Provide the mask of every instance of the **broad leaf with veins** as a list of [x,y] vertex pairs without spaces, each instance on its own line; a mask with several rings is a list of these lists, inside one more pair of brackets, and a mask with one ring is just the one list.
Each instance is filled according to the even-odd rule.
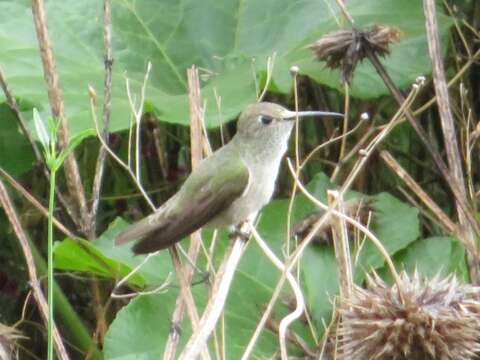
[[[299,65],[301,72],[331,87],[341,88],[338,73],[326,70],[323,64],[316,62],[305,46],[327,32],[347,26],[334,0],[306,0],[302,1],[280,0],[228,0],[219,2],[214,0],[112,0],[113,32],[113,93],[111,131],[128,128],[130,113],[125,87],[125,74],[130,78],[134,92],[138,92],[148,60],[153,65],[147,93],[148,108],[155,110],[160,120],[187,125],[188,117],[186,69],[194,64],[200,67],[202,76],[202,94],[207,103],[206,124],[211,128],[231,119],[249,103],[256,100],[255,77],[262,78],[266,68],[266,58],[276,53],[272,87],[274,91],[289,92],[292,86],[288,68],[294,64]],[[46,2],[48,26],[52,39],[72,135],[92,126],[87,87],[91,83],[101,101],[104,74],[103,53],[103,27],[102,2],[97,0],[51,0]],[[358,25],[385,24],[399,27],[403,35],[401,42],[392,46],[392,55],[383,61],[399,87],[407,87],[418,75],[430,73],[430,67],[424,31],[424,21],[421,3],[415,0],[350,0],[347,5]],[[29,0],[12,1],[0,1],[0,62],[16,95],[27,99],[44,110],[49,109]],[[387,94],[386,89],[370,65],[365,63],[358,67],[352,86],[352,95],[368,98]],[[439,16],[443,36],[447,33],[450,20],[444,16]],[[221,97],[221,111],[216,108],[215,92]]]

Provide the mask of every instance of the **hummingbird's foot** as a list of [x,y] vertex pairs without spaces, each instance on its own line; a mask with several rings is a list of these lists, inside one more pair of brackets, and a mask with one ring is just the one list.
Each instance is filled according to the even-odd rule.
[[229,237],[230,239],[239,238],[245,242],[249,240],[251,234],[250,233],[246,228],[247,227],[240,225],[241,226],[236,225],[238,226],[234,226],[232,230],[229,235]]

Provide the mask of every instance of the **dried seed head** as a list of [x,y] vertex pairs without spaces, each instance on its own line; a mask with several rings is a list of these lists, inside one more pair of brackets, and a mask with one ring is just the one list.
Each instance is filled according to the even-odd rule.
[[0,359],[4,360],[8,360],[17,358],[16,349],[16,345],[17,340],[21,338],[25,338],[21,333],[14,328],[4,325],[0,323]]
[[335,69],[340,68],[342,72],[342,82],[351,83],[353,73],[358,63],[362,61],[370,53],[379,56],[384,56],[390,53],[389,46],[391,43],[399,41],[401,33],[399,29],[395,27],[376,25],[368,29],[364,29],[354,28],[350,30],[341,30],[329,33],[325,35],[314,43],[308,46],[315,54],[318,60],[322,61],[326,61],[328,67]]
[[[371,201],[367,198],[362,198],[358,198],[350,199],[343,202],[343,211],[346,215],[363,223],[367,222],[369,214],[372,210]],[[313,231],[316,224],[325,214],[325,210],[320,210],[309,214],[294,224],[291,234],[301,240],[303,240],[312,231]],[[330,215],[320,228],[315,233],[313,237],[313,241],[323,244],[332,244],[331,231],[335,219],[334,215]]]
[[343,318],[339,334],[343,338],[341,347],[343,359],[354,359],[363,360],[372,359],[381,360],[392,359],[403,360],[412,359],[435,360],[463,360],[472,359],[480,350],[480,287],[459,284],[453,275],[443,279],[437,277],[431,280],[421,279],[417,273],[410,278],[406,273],[402,273],[401,278],[402,298],[396,285],[390,288],[377,276],[368,279],[368,290],[356,286],[351,299],[342,305],[341,312]]

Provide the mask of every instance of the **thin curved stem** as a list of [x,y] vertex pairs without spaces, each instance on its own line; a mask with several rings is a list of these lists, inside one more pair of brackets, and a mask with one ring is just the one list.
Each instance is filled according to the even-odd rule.
[[[301,316],[305,308],[305,303],[300,286],[293,275],[289,272],[286,272],[287,279],[294,293],[296,301],[296,306],[295,310],[282,319],[279,326],[279,337],[282,360],[287,360],[288,356],[286,342],[288,328],[290,324]],[[250,224],[250,229],[258,245],[275,266],[282,272],[286,271],[285,265],[268,246],[257,231],[253,224]]]

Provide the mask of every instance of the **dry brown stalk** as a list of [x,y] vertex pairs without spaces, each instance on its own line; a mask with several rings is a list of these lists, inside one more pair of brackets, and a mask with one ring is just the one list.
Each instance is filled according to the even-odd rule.
[[423,0],[426,21],[426,26],[429,52],[432,63],[433,76],[435,91],[437,98],[437,102],[442,128],[446,153],[451,174],[451,180],[460,193],[456,198],[456,203],[457,213],[465,242],[469,243],[470,252],[469,257],[470,273],[473,283],[480,284],[480,273],[478,251],[476,248],[475,218],[473,224],[469,218],[469,210],[462,207],[459,202],[468,203],[467,194],[465,185],[461,158],[456,135],[454,120],[452,114],[445,73],[440,47],[440,42],[436,15],[435,0]]
[[[44,4],[44,0],[32,0],[32,12],[39,45],[44,74],[52,115],[55,119],[59,121],[59,144],[61,148],[65,148],[69,142],[69,136],[68,125],[57,71],[50,38],[48,31]],[[68,190],[76,200],[80,229],[87,237],[92,238],[92,223],[90,214],[88,210],[87,202],[83,185],[81,180],[79,168],[73,151],[66,158],[64,164],[64,170]],[[97,326],[102,329],[102,334],[106,328],[106,321],[100,293],[99,285],[94,276],[92,275],[90,285],[94,294],[93,298],[97,317]]]
[[[458,236],[459,232],[458,226],[454,223],[436,203],[421,187],[392,156],[388,151],[382,150],[380,154],[385,163],[396,173],[398,177],[404,181],[405,183],[432,212],[448,232]],[[467,247],[471,244],[464,243]]]
[[[196,168],[201,161],[203,152],[202,150],[203,136],[202,128],[203,116],[198,69],[194,65],[187,70],[189,94],[190,122],[190,138],[192,170]],[[177,297],[175,309],[172,316],[170,334],[165,349],[163,358],[166,360],[174,359],[180,336],[179,330],[183,317],[187,301],[182,293]],[[190,284],[196,268],[191,265],[195,263],[200,250],[201,242],[201,234],[199,230],[191,234],[191,241],[187,256],[189,257],[191,264],[185,266],[181,269],[184,279],[182,286],[190,288]],[[198,328],[198,314],[195,323],[191,325],[194,332]],[[204,358],[210,358],[206,349],[203,353]],[[192,297],[190,306],[196,307]]]
[[[63,101],[59,84],[59,80],[51,43],[46,23],[46,17],[43,0],[32,0],[32,12],[40,50],[40,54],[42,61],[46,85],[51,108],[52,116],[60,121],[59,132],[59,143],[62,148],[66,147],[69,141],[69,135],[67,121],[65,114]],[[79,171],[78,164],[73,153],[70,153],[65,160],[65,173],[67,181],[67,187],[76,200],[81,221],[81,229],[83,233],[89,234],[89,226],[90,222],[85,194]]]
[[[19,183],[10,175],[4,169],[0,168],[0,175],[6,179],[10,185],[20,193],[29,202],[46,217],[48,217],[48,210],[31,194]],[[59,221],[54,217],[53,220],[53,224],[62,232],[67,236],[71,238],[75,238],[75,235]]]
[[[22,226],[18,215],[2,181],[0,179],[0,202],[19,241],[26,261],[30,285],[32,288],[34,297],[46,326],[48,322],[48,304],[40,287],[33,256],[27,236]],[[62,360],[68,360],[69,358],[59,332],[55,324],[53,324],[53,338],[57,356]]]
[[[351,260],[347,227],[345,220],[335,216],[332,220],[334,225],[332,229],[333,240],[337,265],[340,289],[340,301],[348,301],[352,292],[353,280],[352,264]],[[337,191],[328,190],[327,194],[329,206],[333,206],[336,202],[335,208],[341,213],[345,213],[343,197],[342,199]]]
[[[181,360],[185,360],[196,359],[198,355],[207,343],[208,338],[212,332],[223,310],[225,303],[233,278],[234,273],[237,267],[242,255],[246,248],[247,243],[242,236],[235,236],[231,241],[231,245],[225,253],[222,263],[217,273],[213,284],[208,302],[206,306],[198,327],[198,331],[193,332],[191,336],[179,358]],[[240,226],[246,225],[242,223]]]
[[[104,64],[105,68],[104,87],[103,121],[103,132],[101,135],[107,145],[109,142],[108,136],[109,134],[109,128],[111,109],[112,68],[113,64],[112,46],[111,42],[112,38],[111,9],[111,0],[104,0],[103,32],[104,44]],[[96,165],[94,181],[92,192],[92,202],[90,210],[90,238],[95,238],[96,228],[96,218],[99,204],[102,182],[105,166],[107,151],[105,147],[101,146],[99,152]]]

